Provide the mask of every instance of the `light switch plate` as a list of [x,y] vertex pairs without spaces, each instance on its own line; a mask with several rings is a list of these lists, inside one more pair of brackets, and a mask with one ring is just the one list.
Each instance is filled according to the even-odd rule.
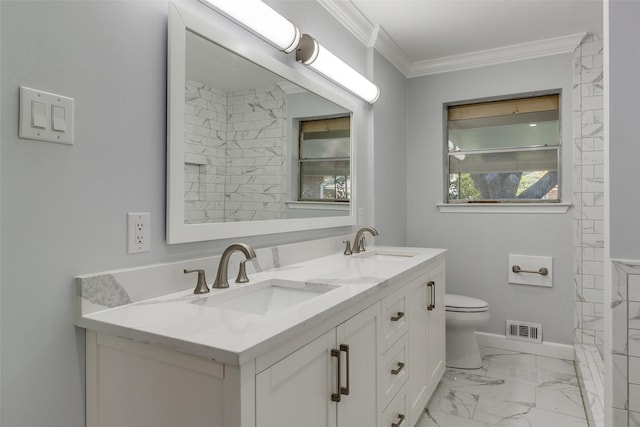
[[31,139],[71,145],[74,143],[74,99],[21,86],[20,91],[20,112],[19,137],[25,139]]

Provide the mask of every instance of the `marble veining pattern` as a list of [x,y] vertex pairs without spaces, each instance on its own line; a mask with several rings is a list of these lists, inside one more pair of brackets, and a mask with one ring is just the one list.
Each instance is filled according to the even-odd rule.
[[611,310],[611,324],[612,348],[610,353],[612,394],[611,402],[613,418],[613,427],[640,427],[640,261],[620,260],[614,260],[612,264],[612,288],[610,304]]
[[574,263],[574,284],[575,288],[574,311],[575,343],[597,346],[602,354],[604,339],[604,297],[603,293],[604,281],[604,166],[603,73],[603,43],[601,35],[588,34],[574,53],[573,102],[573,149]]
[[486,347],[480,347],[483,358],[483,368],[476,370],[464,370],[448,368],[417,427],[493,427],[540,426],[587,427],[587,421],[577,380],[574,364],[570,361]]
[[286,96],[279,86],[224,93],[199,82],[188,80],[185,85],[185,148],[184,152],[185,170],[185,224],[234,221],[281,219],[284,211],[286,176],[284,170],[285,164],[287,133],[284,124],[286,120]]
[[602,357],[597,347],[590,345],[577,344],[574,346],[576,354],[576,369],[581,388],[587,416],[591,427],[604,427],[604,366]]
[[[220,256],[215,256],[171,263],[100,273],[76,276],[75,280],[76,292],[76,315],[78,316],[149,299],[191,288],[195,285],[195,276],[183,274],[183,269],[204,269],[208,283],[211,284],[216,274]],[[248,275],[339,252],[342,242],[352,236],[348,235],[271,247],[256,249],[257,256],[246,265]],[[235,277],[241,255],[237,253],[232,256],[229,268],[229,277]]]
[[[229,283],[229,289],[213,289],[206,296],[192,294],[196,279],[195,274],[184,274],[183,269],[205,268],[208,277],[213,278],[220,256],[76,277],[76,325],[88,329],[239,366],[271,349],[276,345],[295,336],[310,326],[330,319],[375,295],[403,272],[419,268],[425,263],[442,261],[446,250],[430,248],[400,248],[378,247],[385,251],[402,249],[403,253],[410,251],[412,255],[401,261],[379,261],[370,258],[348,257],[342,254],[342,241],[352,236],[340,236],[280,246],[275,251],[271,247],[256,250],[260,273],[253,264],[246,263],[250,284]],[[238,311],[232,300],[266,286],[270,280],[304,282],[310,285],[329,285],[330,290],[311,299],[302,301],[293,310],[283,306],[274,312],[263,312],[254,308]],[[129,295],[131,303],[112,308],[90,303],[88,297],[96,299],[94,291],[84,295],[83,290],[92,289],[82,285],[92,281],[99,281],[109,273]],[[241,255],[235,252],[230,259],[229,278],[236,274]],[[100,296],[99,301],[103,303],[113,286],[105,286],[105,297]],[[282,266],[273,268],[278,263]]]
[[132,302],[125,288],[116,280],[112,274],[101,275],[90,277],[80,282],[80,292],[84,299],[91,303],[107,308],[111,308],[121,306]]

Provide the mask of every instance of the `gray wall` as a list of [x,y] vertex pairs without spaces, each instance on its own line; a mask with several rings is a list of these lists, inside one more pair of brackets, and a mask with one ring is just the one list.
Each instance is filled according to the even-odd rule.
[[[440,213],[435,204],[443,202],[443,103],[559,88],[563,90],[562,115],[568,122],[563,128],[563,187],[564,201],[571,201],[572,129],[571,125],[572,81],[572,56],[567,54],[494,66],[410,79],[407,86],[408,108],[407,188],[408,192],[408,245],[447,248],[447,292],[472,296],[484,299],[489,303],[491,319],[484,331],[504,335],[506,319],[543,323],[543,340],[573,345],[572,213],[560,214],[496,214]],[[531,255],[552,256],[554,260],[554,288],[546,288],[507,284],[508,253]]]
[[407,163],[406,152],[407,125],[406,78],[382,56],[376,52],[374,56],[374,72],[373,77],[376,83],[384,88],[379,99],[374,105],[374,147],[373,158],[375,175],[373,179],[375,199],[374,221],[380,235],[376,240],[377,244],[406,246],[406,223],[407,205],[406,176],[405,172]]
[[638,192],[640,181],[637,174],[640,155],[640,146],[638,140],[640,133],[640,123],[638,116],[637,100],[640,99],[640,86],[637,81],[640,70],[640,59],[637,42],[639,33],[635,17],[640,17],[640,2],[613,0],[609,2],[609,81],[609,143],[610,167],[609,171],[610,209],[610,244],[611,258],[640,260],[640,229],[638,222],[640,207]]
[[[0,173],[2,214],[0,319],[2,348],[1,425],[9,427],[75,427],[84,425],[84,333],[72,324],[72,280],[75,275],[221,253],[229,240],[167,246],[165,242],[166,58],[167,1],[0,1],[2,66],[1,75],[1,128]],[[22,85],[76,98],[76,143],[72,146],[17,139],[18,87]],[[311,2],[273,2],[287,16],[365,74],[369,52],[318,5]],[[151,212],[151,252],[129,256],[126,252],[126,213],[133,211]],[[359,128],[359,195],[366,206],[373,204],[368,177],[372,175],[366,141],[370,139],[366,125]],[[257,247],[335,235],[351,230],[343,228],[242,239]],[[363,107],[358,120],[368,124],[371,107]],[[364,222],[371,220],[372,212],[365,212]],[[282,54],[283,62],[293,58]]]

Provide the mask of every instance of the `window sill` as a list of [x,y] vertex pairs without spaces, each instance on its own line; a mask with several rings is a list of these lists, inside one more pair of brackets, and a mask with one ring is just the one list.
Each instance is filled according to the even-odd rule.
[[304,201],[288,201],[286,203],[289,209],[297,209],[320,210],[343,211],[350,211],[350,203],[336,202],[326,202]]
[[566,213],[573,204],[567,203],[479,203],[449,204],[439,203],[436,205],[441,213],[489,213],[512,214],[562,214]]

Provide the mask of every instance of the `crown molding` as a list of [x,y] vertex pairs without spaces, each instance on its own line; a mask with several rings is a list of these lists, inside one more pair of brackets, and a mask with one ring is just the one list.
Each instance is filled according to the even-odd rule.
[[372,47],[374,42],[373,37],[375,37],[375,27],[355,6],[352,2],[348,1],[322,0],[316,0],[322,6],[347,29],[360,41],[367,47]]
[[416,62],[411,65],[407,78],[415,77],[462,70],[542,57],[560,54],[571,53],[577,48],[587,33],[578,33],[571,35],[518,44],[492,49]]
[[475,68],[560,54],[571,53],[577,48],[587,33],[581,33],[519,44],[422,61],[412,62],[406,54],[380,26],[374,26],[351,1],[325,0],[315,0],[322,6],[360,41],[367,47],[372,47],[376,50],[401,72],[407,78],[429,75]]
[[323,7],[361,42],[367,47],[375,49],[402,73],[406,78],[412,65],[410,60],[404,52],[380,26],[374,26],[351,1],[322,0],[317,0],[319,4]]
[[408,56],[404,52],[384,30],[382,27],[378,27],[375,39],[374,48],[394,66],[407,78],[412,68],[412,63]]

